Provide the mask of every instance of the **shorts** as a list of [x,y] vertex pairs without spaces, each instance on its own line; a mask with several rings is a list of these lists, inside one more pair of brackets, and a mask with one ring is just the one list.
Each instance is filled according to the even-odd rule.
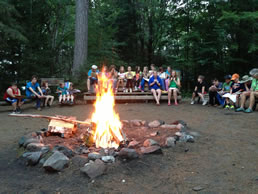
[[98,79],[96,78],[90,78],[90,83],[91,85],[96,84],[98,83]]
[[[6,97],[6,102],[10,103],[11,104],[16,103],[14,102],[18,102],[18,99],[8,97],[7,99]],[[21,99],[21,102],[24,102],[24,99]]]

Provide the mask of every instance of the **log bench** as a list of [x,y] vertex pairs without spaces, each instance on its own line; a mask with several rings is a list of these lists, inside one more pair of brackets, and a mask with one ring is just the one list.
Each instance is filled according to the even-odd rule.
[[[143,102],[147,103],[150,101],[154,101],[154,98],[151,92],[150,91],[146,92],[142,92],[136,91],[138,92],[127,93],[123,92],[119,92],[115,93],[115,101],[118,102]],[[85,94],[84,92],[84,100],[87,104],[87,102],[92,102],[96,100],[96,95],[93,93],[86,92]],[[161,101],[167,101],[168,99],[168,93],[162,93],[161,97]],[[181,95],[178,96],[178,100],[179,102],[182,98]],[[171,98],[173,101],[173,96]]]

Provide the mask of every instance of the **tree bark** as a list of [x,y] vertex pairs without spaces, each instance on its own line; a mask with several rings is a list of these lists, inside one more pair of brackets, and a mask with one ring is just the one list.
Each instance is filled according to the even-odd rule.
[[72,72],[73,76],[77,75],[80,71],[80,67],[86,63],[87,62],[88,42],[88,10],[89,4],[88,0],[76,0],[76,12],[75,31],[75,38],[74,57]]

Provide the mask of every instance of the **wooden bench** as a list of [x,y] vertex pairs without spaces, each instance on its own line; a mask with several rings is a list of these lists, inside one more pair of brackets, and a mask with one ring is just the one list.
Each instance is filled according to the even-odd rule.
[[[118,102],[143,102],[147,103],[150,101],[154,101],[154,98],[151,92],[147,91],[149,92],[134,92],[130,93],[120,92],[115,93],[115,101]],[[95,101],[96,99],[96,95],[93,93],[86,92],[85,94],[84,92],[84,101],[89,102]],[[161,101],[168,100],[168,93],[162,93],[161,97]],[[178,96],[178,100],[179,102],[182,98],[181,95]],[[173,94],[171,98],[173,101]]]

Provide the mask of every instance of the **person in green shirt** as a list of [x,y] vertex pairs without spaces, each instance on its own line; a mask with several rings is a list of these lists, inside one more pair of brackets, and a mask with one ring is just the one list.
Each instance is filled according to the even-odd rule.
[[[223,78],[225,78],[225,82],[223,84],[222,89],[219,93],[221,97],[222,96],[227,93],[230,93],[232,83],[233,83],[231,80],[232,76],[231,75],[227,75]],[[225,108],[229,109],[230,107],[230,102],[229,98],[224,98],[225,100],[225,105],[224,103]]]
[[258,98],[258,68],[255,68],[251,70],[250,73],[250,74],[253,78],[251,87],[250,100],[249,106],[248,109],[244,110],[245,113],[252,113],[253,111],[252,109],[255,103],[255,98]]
[[177,76],[176,71],[172,71],[171,74],[171,76],[168,82],[169,89],[168,90],[168,106],[172,105],[171,104],[171,95],[173,91],[173,95],[176,107],[178,105],[177,98],[177,97],[179,93],[179,89],[181,85],[180,80]]

